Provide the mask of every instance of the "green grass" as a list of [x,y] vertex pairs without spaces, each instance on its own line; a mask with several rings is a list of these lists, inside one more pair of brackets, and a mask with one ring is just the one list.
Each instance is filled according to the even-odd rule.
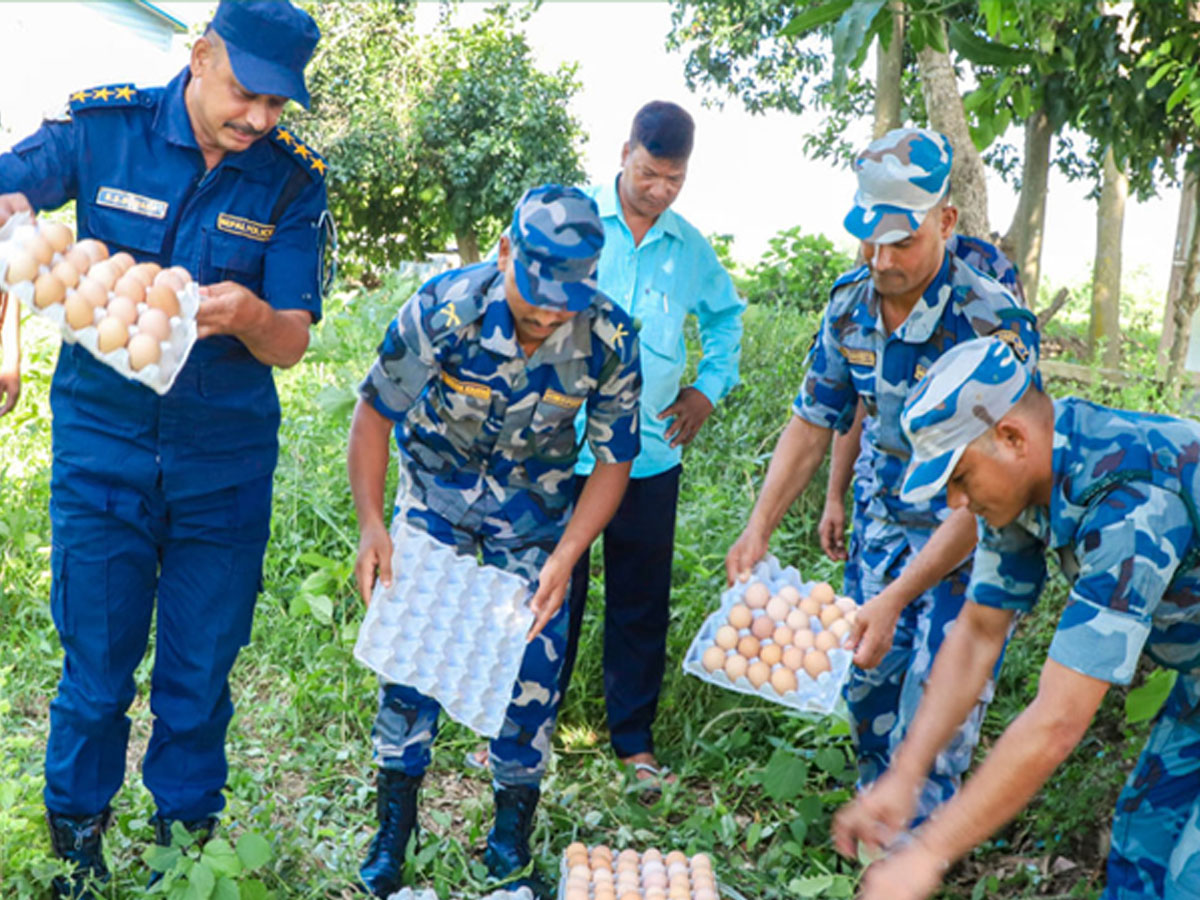
[[[598,602],[591,603],[576,680],[565,707],[535,832],[537,857],[550,872],[569,840],[710,851],[722,881],[745,897],[850,896],[859,870],[834,855],[828,839],[831,815],[853,789],[852,753],[844,725],[834,720],[810,720],[684,676],[678,668],[682,653],[723,587],[723,554],[743,524],[800,378],[814,319],[793,310],[753,308],[747,313],[742,386],[721,408],[687,454],[678,525],[668,669],[657,733],[660,754],[683,778],[654,803],[641,800],[616,768],[607,747],[601,691]],[[272,537],[254,633],[232,676],[238,713],[231,729],[227,827],[233,839],[251,830],[268,838],[273,856],[260,876],[278,898],[345,897],[371,830],[373,786],[369,734],[375,707],[376,680],[350,655],[361,608],[349,576],[358,537],[343,464],[353,392],[406,285],[373,294],[340,296],[331,301],[304,363],[278,377],[284,413]],[[38,322],[27,323],[24,395],[17,410],[0,425],[0,895],[40,899],[55,868],[41,821],[41,760],[61,656],[48,611],[50,417],[46,395],[58,339]],[[1145,731],[1124,725],[1120,692],[1112,692],[1087,739],[1026,813],[954,873],[945,897],[1096,896],[1107,823],[1115,794]],[[415,882],[466,895],[483,893],[481,854],[491,803],[486,777],[466,771],[460,762],[477,738],[447,722],[422,799],[423,844],[412,866]],[[148,662],[140,668],[127,785],[114,802],[118,820],[108,839],[116,874],[106,897],[136,896],[148,873],[140,855],[150,838],[151,799],[139,782],[137,763],[149,733]],[[1058,577],[1040,610],[1026,621],[1011,648],[984,737],[990,742],[1031,698],[1064,590]],[[840,573],[820,553],[814,538],[825,478],[823,470],[781,526],[772,550],[810,577],[840,581]],[[1056,856],[1078,864],[1063,875],[1043,874]]]

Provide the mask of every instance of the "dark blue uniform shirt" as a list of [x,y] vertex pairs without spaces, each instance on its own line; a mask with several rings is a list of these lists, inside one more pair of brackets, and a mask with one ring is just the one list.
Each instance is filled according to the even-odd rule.
[[[186,267],[201,286],[228,280],[241,283],[276,309],[303,309],[320,318],[320,234],[326,209],[323,159],[281,126],[240,153],[230,153],[207,172],[185,108],[184,91],[190,76],[186,68],[166,86],[147,89],[117,86],[78,92],[71,97],[69,120],[48,122],[0,158],[0,193],[23,192],[36,209],[53,209],[75,198],[79,237],[97,237],[114,253],[124,249],[139,260]],[[169,498],[203,493],[271,474],[276,463],[279,405],[270,368],[256,360],[237,338],[217,335],[197,342],[171,390],[164,397],[121,376],[76,345],[63,344],[52,385],[55,465],[79,468],[117,483],[161,485]]]

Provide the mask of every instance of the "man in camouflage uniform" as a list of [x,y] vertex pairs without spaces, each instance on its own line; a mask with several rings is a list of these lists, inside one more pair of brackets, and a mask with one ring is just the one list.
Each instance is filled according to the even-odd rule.
[[[794,414],[775,448],[765,482],[747,526],[725,558],[730,580],[749,570],[765,553],[770,535],[807,484],[826,453],[832,434],[850,428],[860,399],[866,409],[858,491],[866,500],[867,521],[861,535],[861,597],[871,598],[881,594],[928,542],[949,546],[962,562],[976,539],[973,518],[964,513],[951,517],[943,493],[914,504],[897,496],[910,449],[899,423],[900,411],[911,389],[940,355],[955,344],[988,333],[1008,339],[1027,364],[1034,365],[1038,343],[1034,318],[1004,287],[945,251],[958,214],[947,202],[952,150],[945,136],[922,129],[898,129],[873,142],[855,161],[859,189],[844,225],[861,241],[865,264],[838,278],[808,358],[808,371],[792,409]],[[895,625],[892,647],[875,669],[853,669],[845,693],[858,755],[860,785],[869,784],[888,768],[890,749],[898,743],[915,712],[933,657],[962,604],[970,565],[964,562],[946,578],[909,578],[905,590],[916,600],[890,614]],[[922,791],[921,810],[925,813],[954,794],[977,741],[987,694],[938,762]],[[869,617],[875,612],[868,603],[859,613]]]
[[[383,514],[389,431],[394,423],[402,468],[396,515],[435,538],[537,584],[531,604],[536,617],[501,734],[489,746],[496,801],[496,823],[488,836],[487,866],[493,877],[508,878],[530,863],[529,839],[559,702],[559,675],[566,641],[567,613],[563,603],[573,565],[616,510],[638,449],[638,401],[641,383],[637,343],[631,319],[596,288],[595,272],[604,236],[595,204],[577,189],[550,185],[530,190],[517,206],[509,232],[501,239],[498,259],[443,274],[425,284],[399,311],[361,388],[350,438],[349,471],[362,534],[356,574],[365,601],[376,576],[390,584],[392,548]],[[382,898],[400,887],[406,845],[415,827],[417,789],[429,762],[441,707],[407,685],[383,684],[373,734],[378,780],[380,829],[360,873],[365,886]],[[586,441],[599,462],[576,504],[573,478],[577,454],[574,420],[579,408],[587,408]]]
[[913,502],[945,488],[951,507],[967,507],[980,517],[980,538],[966,604],[936,663],[918,714],[886,775],[836,818],[838,850],[852,856],[860,839],[871,845],[887,844],[912,816],[914,795],[939,749],[972,706],[999,655],[1015,613],[1033,608],[1046,580],[1045,550],[1055,549],[1071,589],[1041,675],[1037,697],[1010,725],[962,792],[938,811],[901,850],[869,869],[862,898],[923,898],[935,890],[946,867],[1022,809],[1082,738],[1110,684],[1130,684],[1141,653],[1177,672],[1176,682],[1116,805],[1105,899],[1200,897],[1200,605],[1200,521],[1194,500],[1200,488],[1200,425],[1177,418],[1110,409],[1077,399],[1052,400],[1041,392],[1009,347],[992,337],[959,345],[938,360],[907,403],[902,418],[914,452],[902,495]]

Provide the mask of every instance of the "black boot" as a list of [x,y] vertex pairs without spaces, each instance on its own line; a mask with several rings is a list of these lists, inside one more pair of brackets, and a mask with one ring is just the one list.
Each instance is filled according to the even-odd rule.
[[385,898],[402,888],[404,863],[409,840],[417,833],[417,795],[423,776],[409,776],[399,771],[379,769],[377,775],[377,813],[379,829],[372,842],[359,872],[361,883],[359,887],[380,898]]
[[[490,876],[504,882],[527,867],[531,859],[529,840],[533,827],[534,814],[540,795],[539,788],[528,786],[511,786],[497,785],[494,791],[495,823],[488,836],[484,860]],[[550,887],[542,878],[535,867],[529,875],[513,882],[509,888],[528,887],[539,900],[553,896]]]
[[106,883],[109,878],[109,872],[103,858],[102,837],[109,823],[110,809],[106,808],[99,813],[87,816],[69,816],[47,812],[46,817],[49,828],[53,853],[74,865],[74,872],[69,876],[58,876],[53,880],[52,889],[55,900],[96,900],[96,896],[88,887]]
[[[217,816],[209,816],[201,819],[190,821],[179,820],[163,817],[156,814],[152,819],[155,833],[155,843],[159,846],[168,847],[172,846],[172,822],[179,821],[190,834],[197,838],[198,843],[202,846],[210,839],[218,823]],[[153,886],[165,876],[163,872],[153,871],[147,883],[147,887]]]

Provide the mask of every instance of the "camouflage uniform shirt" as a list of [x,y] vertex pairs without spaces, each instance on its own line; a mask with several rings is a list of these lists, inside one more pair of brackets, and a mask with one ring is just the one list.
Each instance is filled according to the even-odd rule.
[[1188,674],[1187,682],[1195,686],[1200,670],[1200,536],[1195,499],[1200,489],[1200,424],[1166,416],[1114,410],[1074,398],[1055,400],[1054,479],[1050,507],[1029,507],[1014,524],[998,531],[982,524],[969,595],[975,602],[992,607],[1029,610],[1037,600],[1046,577],[1045,548],[1054,548],[1072,588],[1049,652],[1050,658],[1075,671],[1110,683],[1129,684],[1143,649],[1155,662]]
[[580,407],[587,408],[585,439],[598,461],[612,463],[632,460],[639,451],[638,417],[641,380],[636,336],[629,316],[602,296],[551,334],[529,359],[520,348],[504,290],[504,276],[495,262],[486,262],[435,276],[404,304],[387,330],[375,363],[360,387],[360,395],[381,414],[396,422],[396,438],[413,493],[436,513],[456,525],[484,491],[491,491],[518,531],[563,520],[574,498],[571,482],[579,450],[573,422]]

